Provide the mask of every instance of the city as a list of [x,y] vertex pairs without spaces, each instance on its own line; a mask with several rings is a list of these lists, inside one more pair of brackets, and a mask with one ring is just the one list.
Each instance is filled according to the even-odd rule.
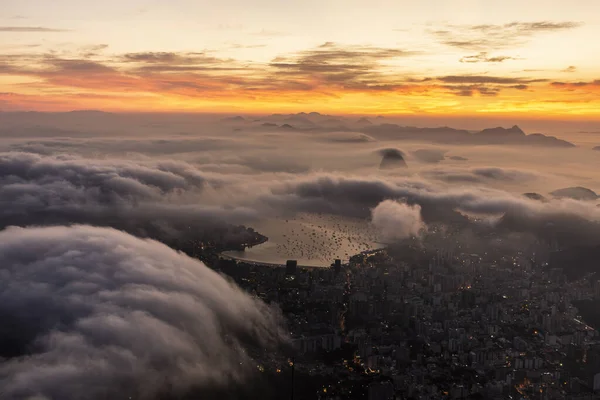
[[[552,268],[548,263],[549,254],[540,255],[517,252],[500,257],[449,252],[429,254],[421,248],[393,247],[354,255],[344,264],[338,259],[328,268],[301,268],[291,259],[286,266],[265,266],[224,259],[216,260],[217,269],[234,278],[238,285],[266,302],[278,304],[287,318],[297,356],[294,362],[296,373],[314,377],[322,387],[317,388],[319,399],[476,399],[595,399],[600,397],[600,338],[597,330],[582,321],[576,303],[600,299],[600,282],[594,283],[586,276],[568,283],[561,268]],[[315,398],[313,393],[299,394],[307,388],[296,384],[297,398]],[[271,365],[277,371],[286,370],[286,363]]]

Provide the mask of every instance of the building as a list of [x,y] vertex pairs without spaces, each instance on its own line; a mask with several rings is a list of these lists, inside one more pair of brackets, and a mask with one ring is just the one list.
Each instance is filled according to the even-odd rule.
[[287,260],[286,265],[286,274],[289,275],[295,275],[297,270],[297,260]]
[[369,385],[368,392],[368,400],[394,400],[395,396],[394,385],[390,382],[374,382]]
[[333,266],[334,268],[335,273],[338,274],[340,272],[341,268],[341,259],[335,259]]

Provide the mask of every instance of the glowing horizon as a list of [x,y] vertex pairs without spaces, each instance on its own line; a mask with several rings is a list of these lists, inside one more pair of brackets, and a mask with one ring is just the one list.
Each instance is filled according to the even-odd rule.
[[96,109],[119,112],[171,112],[252,113],[315,111],[343,114],[392,115],[471,116],[600,120],[600,41],[600,3],[592,0],[581,1],[577,6],[534,1],[525,4],[513,0],[497,4],[476,0],[449,2],[435,0],[422,4],[386,1],[332,0],[327,2],[259,0],[251,6],[238,0],[226,0],[219,2],[180,0],[159,4],[138,0],[123,3],[109,0],[98,5],[62,0],[49,4],[40,0],[8,0],[0,24],[0,110],[64,111],[82,109]]

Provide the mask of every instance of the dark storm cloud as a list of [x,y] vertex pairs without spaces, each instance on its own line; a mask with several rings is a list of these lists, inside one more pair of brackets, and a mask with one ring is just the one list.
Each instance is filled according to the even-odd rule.
[[187,257],[157,242],[142,240],[112,229],[76,226],[41,228],[10,228],[0,232],[0,311],[4,323],[0,331],[0,350],[6,359],[0,364],[0,397],[8,399],[80,399],[131,398],[146,400],[171,396],[177,398],[191,390],[242,383],[257,366],[245,352],[249,345],[271,350],[284,339],[278,313],[261,302],[252,298],[198,261]]
[[69,31],[64,29],[59,29],[44,27],[34,27],[28,26],[30,27],[16,26],[0,26],[0,32],[17,32],[30,33],[37,32],[48,33],[65,32]]
[[513,47],[522,45],[528,42],[534,35],[551,32],[565,31],[582,26],[582,23],[571,21],[560,22],[540,21],[535,22],[513,22],[505,24],[456,25],[449,25],[441,29],[430,31],[442,44],[463,49],[485,51],[489,49],[495,49]]

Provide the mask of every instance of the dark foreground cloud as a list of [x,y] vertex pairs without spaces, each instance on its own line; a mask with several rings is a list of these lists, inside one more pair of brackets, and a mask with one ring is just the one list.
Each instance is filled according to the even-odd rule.
[[263,349],[275,347],[283,338],[279,325],[279,314],[263,303],[252,298],[201,263],[154,241],[142,240],[112,229],[83,226],[38,228],[8,228],[0,233],[0,313],[2,320],[0,331],[0,355],[6,358],[0,364],[0,399],[94,399],[119,398],[152,399],[162,396],[179,396],[191,390],[243,382],[249,372],[257,369],[245,350],[255,345]]

